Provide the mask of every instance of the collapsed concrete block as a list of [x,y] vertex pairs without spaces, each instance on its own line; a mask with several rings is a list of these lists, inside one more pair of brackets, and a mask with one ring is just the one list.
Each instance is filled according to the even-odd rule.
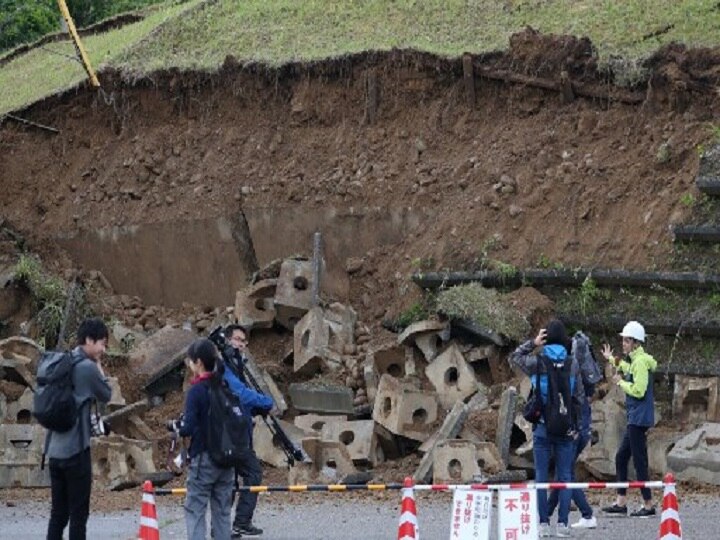
[[515,415],[515,409],[517,401],[517,391],[515,387],[510,386],[501,394],[501,402],[498,417],[498,425],[496,435],[496,444],[501,456],[503,463],[507,466],[510,455],[510,446],[512,431]]
[[108,381],[111,387],[112,391],[110,400],[107,405],[109,410],[116,410],[121,408],[125,406],[126,404],[125,398],[123,397],[122,392],[119,381],[117,377],[108,377]]
[[313,273],[311,261],[294,259],[287,259],[282,263],[278,279],[274,303],[277,322],[291,331],[304,315],[312,306],[312,291]]
[[144,384],[144,391],[153,396],[162,396],[171,391],[182,388],[184,370],[184,360],[187,354],[187,348],[197,337],[193,331],[166,326],[138,344],[129,355],[129,364],[133,371]]
[[473,371],[465,360],[457,345],[453,343],[441,354],[434,359],[425,370],[426,375],[437,391],[440,404],[446,408],[452,407],[458,400],[463,401],[478,390],[478,384]]
[[[274,445],[272,433],[264,421],[257,421],[253,430],[253,443],[256,454],[259,459],[265,463],[274,467],[283,468],[288,466],[287,460],[287,456],[281,448]],[[293,443],[301,447],[303,439],[311,434],[290,423],[282,420],[278,420],[279,424]]]
[[308,311],[294,326],[294,355],[293,368],[296,373],[310,375],[319,371],[324,364],[329,351],[329,344],[330,336],[329,327],[323,316],[323,311],[319,306]]
[[307,414],[295,416],[294,424],[301,429],[305,430],[307,432],[313,432],[321,433],[324,425],[329,422],[342,422],[347,421],[347,415],[329,415]]
[[415,440],[423,441],[428,437],[437,418],[438,408],[436,395],[418,390],[414,386],[402,383],[389,375],[385,374],[380,379],[373,410],[373,419],[393,433]]
[[40,470],[45,438],[45,429],[38,424],[0,424],[0,488],[19,487],[46,487],[50,485],[48,466],[44,470]]
[[329,441],[338,441],[346,446],[350,457],[354,462],[378,464],[378,439],[374,429],[375,422],[371,420],[359,420],[357,421],[335,421],[325,423],[321,432],[321,440],[323,443]]
[[[533,459],[533,441],[532,424],[525,419],[522,414],[516,414],[514,422],[514,429],[520,432],[525,440],[514,448],[511,448],[513,454],[522,457],[522,458]],[[515,437],[511,437],[513,440]]]
[[277,284],[277,279],[265,279],[257,282],[242,290],[237,292],[235,301],[234,312],[235,317],[238,324],[247,329],[260,328],[272,328],[276,315],[274,300],[276,294]]
[[720,402],[718,398],[720,382],[720,377],[691,377],[677,374],[675,378],[672,406],[673,417],[683,422],[713,422],[720,421]]
[[475,443],[463,440],[454,439],[440,441],[436,446],[433,453],[433,483],[438,483],[442,484],[447,483],[469,483],[480,471],[476,458],[477,451]]
[[442,342],[449,339],[449,325],[440,321],[430,320],[425,320],[414,323],[408,326],[398,337],[398,343],[402,345],[416,345],[422,352],[428,362],[434,359]]
[[667,456],[667,461],[670,469],[676,473],[676,479],[684,481],[695,481],[708,484],[720,485],[720,423],[706,423],[679,440]]
[[5,417],[10,423],[25,424],[34,423],[34,418],[32,417],[33,403],[33,397],[34,395],[32,389],[28,386],[18,400],[8,403],[6,407]]
[[321,441],[320,448],[320,455],[317,464],[321,473],[327,476],[330,481],[337,481],[338,477],[342,477],[358,472],[354,465],[347,446],[339,441]]
[[106,437],[91,438],[93,470],[93,478],[97,485],[113,490],[125,489],[140,485],[147,476],[156,472],[153,457],[153,443],[148,441],[135,440],[127,438],[117,434],[112,434]]
[[500,354],[500,348],[494,344],[474,348],[469,351],[466,356],[467,361],[471,363],[475,371],[477,376],[484,384],[489,386],[506,382],[513,376],[513,372],[507,362],[503,360]]
[[298,411],[305,412],[312,412],[324,414],[341,414],[352,415],[354,411],[353,401],[354,397],[351,389],[345,386],[328,384],[314,383],[293,383],[289,385],[288,391],[292,404]]
[[492,475],[500,472],[505,469],[500,453],[496,445],[491,442],[483,442],[476,444],[476,460],[481,472],[487,475]]
[[355,343],[354,330],[357,320],[357,313],[350,307],[337,302],[332,304],[324,310],[323,315],[328,325],[329,333],[329,337],[328,348],[339,355],[343,354],[346,347]]
[[0,379],[16,383],[28,387],[33,386],[34,378],[29,368],[31,362],[30,359],[22,357],[16,355],[13,359],[7,358],[0,358]]
[[156,439],[156,435],[148,425],[137,415],[130,415],[127,420],[127,426],[129,433],[128,435],[131,439],[152,441]]
[[107,422],[111,427],[112,431],[123,435],[129,435],[127,423],[130,417],[134,415],[140,415],[147,411],[150,407],[149,399],[144,399],[126,406],[122,408],[111,412],[103,416],[103,421]]
[[659,428],[654,428],[648,432],[647,440],[648,460],[650,474],[650,478],[661,477],[668,472],[668,455],[676,443],[685,436],[687,432],[678,431]]
[[14,336],[0,340],[0,356],[8,358],[15,358],[16,355],[26,358],[30,360],[28,367],[31,373],[36,373],[38,361],[44,349],[34,341],[28,338],[19,336]]
[[580,456],[578,460],[587,471],[596,478],[609,480],[615,477],[616,473],[614,456],[620,445],[626,426],[626,414],[624,406],[624,393],[615,385],[611,390],[602,400],[594,402],[592,408],[592,419],[591,428],[593,432],[598,434],[598,443],[587,448]]
[[369,403],[374,403],[376,395],[379,378],[378,373],[372,363],[366,363],[363,367],[363,377],[365,384],[367,398]]
[[403,378],[406,374],[405,366],[406,360],[406,348],[403,346],[393,345],[387,346],[388,345],[369,351],[367,355],[367,363],[372,365],[379,377],[386,373],[396,378]]
[[413,476],[416,482],[422,483],[429,481],[432,471],[434,460],[434,452],[435,448],[440,441],[454,439],[460,432],[468,415],[468,406],[459,400],[445,418],[440,428],[419,447],[420,451],[425,453]]

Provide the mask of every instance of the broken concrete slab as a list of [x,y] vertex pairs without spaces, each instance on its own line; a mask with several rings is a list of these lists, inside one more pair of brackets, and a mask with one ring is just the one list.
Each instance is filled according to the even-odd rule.
[[0,424],[0,488],[19,487],[46,487],[50,485],[49,468],[40,469],[45,437],[45,429],[38,424]]
[[667,459],[668,455],[676,443],[685,436],[687,432],[657,428],[649,430],[647,438],[648,461],[650,474],[650,478],[661,477],[668,473],[669,468]]
[[507,342],[505,338],[491,329],[480,326],[474,321],[467,319],[456,319],[452,321],[452,329],[460,335],[468,337],[475,342],[482,343],[488,343],[493,344],[499,347],[507,346]]
[[486,441],[476,444],[477,453],[476,454],[476,460],[482,474],[490,476],[499,473],[505,469],[500,453],[496,445],[491,442]]
[[147,424],[137,415],[132,415],[127,418],[126,424],[128,431],[128,437],[132,439],[152,441],[156,440],[157,436]]
[[299,415],[294,418],[294,424],[298,427],[308,432],[314,431],[320,434],[324,425],[328,422],[342,422],[347,421],[347,415],[329,415],[307,414]]
[[440,428],[420,446],[419,450],[425,453],[413,476],[416,482],[422,483],[429,481],[432,473],[434,460],[434,450],[439,442],[445,440],[451,440],[456,438],[463,426],[469,411],[467,405],[458,401],[445,418]]
[[30,359],[16,356],[12,359],[8,358],[0,358],[0,379],[19,384],[23,386],[32,387],[34,382],[34,377],[30,371],[29,367],[31,363]]
[[343,414],[350,415],[354,414],[353,393],[351,389],[345,386],[319,383],[293,383],[289,385],[288,392],[293,407],[299,411],[304,412],[310,412],[326,414]]
[[676,475],[676,479],[683,481],[695,481],[707,484],[720,485],[720,423],[706,423],[679,440],[667,456],[667,461],[670,468]]
[[453,406],[458,400],[462,401],[478,391],[478,384],[474,372],[465,360],[457,345],[453,342],[445,351],[434,359],[425,370],[426,375],[435,388],[441,405],[447,409]]
[[373,419],[393,433],[418,441],[423,441],[431,434],[432,426],[437,421],[438,409],[437,398],[435,394],[421,391],[409,384],[404,383],[386,374],[381,377],[377,392],[372,415]]
[[122,428],[122,424],[132,415],[141,415],[150,408],[150,403],[148,399],[143,399],[111,412],[103,416],[103,421],[107,422],[115,432],[120,432]]
[[598,434],[598,442],[587,448],[579,457],[578,461],[590,474],[599,479],[609,480],[615,478],[616,473],[614,456],[620,445],[626,426],[626,414],[624,406],[624,396],[619,387],[614,386],[608,394],[601,400],[594,402],[592,408],[592,419],[591,428],[593,432]]
[[275,320],[276,313],[274,301],[277,288],[277,279],[266,279],[257,282],[242,290],[237,292],[235,302],[234,313],[237,324],[249,330],[256,328],[272,328]]
[[357,472],[352,460],[348,447],[340,441],[321,441],[320,446],[320,456],[317,463],[321,473],[327,476],[330,481],[338,481],[338,478],[353,474]]
[[304,315],[312,306],[312,289],[313,273],[311,260],[287,259],[282,263],[277,283],[277,287],[274,302],[277,322],[291,331]]
[[354,328],[357,322],[357,313],[349,306],[336,302],[331,304],[323,311],[323,315],[329,327],[329,336],[328,349],[340,355],[344,354],[346,348],[355,344]]
[[130,439],[117,434],[112,434],[106,437],[92,438],[91,442],[93,467],[93,479],[96,485],[116,490],[139,486],[144,480],[146,475],[153,474],[156,470],[153,459],[153,442]]
[[695,377],[676,374],[675,378],[672,405],[673,417],[683,422],[715,422],[720,421],[720,402],[719,397],[720,377]]
[[512,431],[515,415],[515,409],[517,401],[517,390],[514,386],[510,386],[501,394],[501,401],[498,416],[498,424],[496,436],[496,445],[500,452],[503,463],[507,466],[510,455],[510,446]]
[[360,463],[368,463],[375,465],[380,462],[378,454],[378,439],[374,429],[375,423],[373,420],[358,420],[354,421],[330,421],[324,424],[321,431],[321,440],[323,443],[329,441],[338,441],[346,446],[351,459],[355,462]]
[[8,338],[0,340],[0,356],[8,358],[13,358],[17,355],[30,359],[28,367],[31,373],[36,373],[38,361],[44,350],[41,346],[31,339],[20,336],[13,336]]
[[511,447],[512,454],[527,459],[533,459],[533,437],[532,424],[525,419],[522,414],[517,413],[515,417],[514,421],[514,425],[523,435],[526,440],[514,448]]
[[187,347],[198,337],[192,331],[166,326],[142,342],[130,353],[129,364],[140,379],[144,379],[144,389],[151,396],[161,396],[173,390],[182,388],[184,368],[184,360],[187,354]]
[[108,377],[107,380],[111,387],[112,391],[110,400],[106,405],[109,410],[116,410],[121,408],[125,406],[126,404],[125,398],[123,397],[122,392],[119,381],[117,377]]
[[379,382],[379,376],[375,368],[372,364],[366,362],[363,368],[363,379],[365,383],[366,395],[369,403],[374,403]]
[[435,320],[427,320],[414,323],[408,326],[398,337],[398,344],[410,346],[414,344],[421,350],[426,360],[430,362],[437,356],[438,350],[443,341],[447,341],[450,335],[448,323]]

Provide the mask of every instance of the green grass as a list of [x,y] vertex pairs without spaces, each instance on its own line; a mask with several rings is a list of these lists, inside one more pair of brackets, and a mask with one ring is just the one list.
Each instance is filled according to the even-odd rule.
[[[622,66],[624,79],[630,83],[642,74],[637,62],[664,44],[679,41],[695,46],[716,45],[720,34],[720,11],[715,0],[345,0],[223,0],[205,4],[202,8],[179,16],[182,11],[202,3],[197,0],[180,6],[171,4],[141,22],[85,39],[94,65],[117,67],[132,76],[168,68],[216,70],[229,54],[241,61],[255,61],[278,65],[294,60],[316,60],[360,51],[412,48],[452,57],[467,51],[477,53],[506,48],[511,34],[529,24],[544,33],[571,34],[590,37],[597,48],[602,65]],[[59,90],[77,85],[84,75],[79,65],[41,49],[32,51],[0,69],[0,113],[18,108]],[[70,43],[48,45],[71,54]]]

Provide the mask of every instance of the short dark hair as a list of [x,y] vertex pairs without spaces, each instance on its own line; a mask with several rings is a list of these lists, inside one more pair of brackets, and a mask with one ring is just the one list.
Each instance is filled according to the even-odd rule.
[[242,332],[246,338],[249,336],[248,330],[244,327],[240,325],[236,324],[229,324],[225,329],[225,334],[228,339],[232,336],[233,332],[238,331],[238,330]]
[[206,371],[211,372],[215,369],[216,364],[218,361],[218,352],[214,344],[208,339],[203,338],[195,341],[189,346],[187,354],[193,362],[200,360],[202,363]]
[[94,318],[90,318],[83,320],[78,329],[77,334],[77,341],[78,345],[85,345],[87,339],[94,341],[106,339],[109,337],[109,331],[102,319],[96,317]]

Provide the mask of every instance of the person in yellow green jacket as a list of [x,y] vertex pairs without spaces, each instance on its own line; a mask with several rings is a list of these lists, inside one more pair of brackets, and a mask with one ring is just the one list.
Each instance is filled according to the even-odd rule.
[[[612,379],[626,394],[627,427],[622,441],[615,457],[617,481],[625,483],[628,479],[628,464],[632,457],[638,481],[649,481],[647,442],[647,430],[655,425],[654,410],[653,373],[657,366],[656,360],[644,351],[645,333],[644,327],[636,321],[629,321],[621,331],[624,359],[616,358],[608,344],[604,345],[602,353],[606,360],[617,368],[617,373]],[[656,510],[652,503],[651,489],[642,488],[643,506],[638,510],[630,514],[631,517],[647,518],[656,515]],[[618,489],[616,501],[612,506],[604,507],[603,511],[609,514],[627,515],[626,489]]]

